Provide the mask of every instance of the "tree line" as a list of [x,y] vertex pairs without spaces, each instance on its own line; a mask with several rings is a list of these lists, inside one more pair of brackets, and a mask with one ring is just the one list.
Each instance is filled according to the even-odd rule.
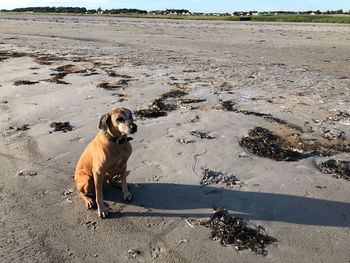
[[4,9],[0,11],[4,12],[31,12],[50,13],[86,13],[88,10],[84,7],[28,7],[24,8],[17,8],[10,10],[6,10]]
[[101,8],[95,9],[87,9],[84,7],[28,7],[24,8],[17,8],[10,10],[2,9],[1,12],[23,12],[44,13],[66,13],[87,14],[94,14],[98,13],[111,14],[145,14],[149,13],[145,10],[142,10],[130,8],[114,9],[110,9],[102,10]]
[[[143,10],[132,8],[108,9],[102,10],[101,8],[95,9],[88,9],[84,7],[27,7],[25,8],[17,8],[10,10],[2,9],[1,12],[17,12],[50,13],[63,13],[86,14],[146,14],[150,13],[166,15],[167,14],[188,14],[190,13],[196,15],[203,15],[206,13],[192,13],[186,9],[171,9],[151,11],[150,12]],[[262,15],[266,15],[271,13],[284,14],[349,14],[350,10],[346,11],[340,10],[329,10],[323,12],[319,10],[313,11],[304,11],[300,12],[288,11],[278,11],[262,12],[258,13]],[[249,13],[248,11],[244,13]]]

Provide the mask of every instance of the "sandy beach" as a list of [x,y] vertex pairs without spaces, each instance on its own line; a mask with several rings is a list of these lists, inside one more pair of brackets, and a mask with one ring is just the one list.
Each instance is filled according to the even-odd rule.
[[[98,16],[22,15],[0,14],[0,262],[276,262],[350,262],[350,29],[350,25],[269,23],[138,19]],[[110,213],[109,219],[100,219],[95,211],[87,211],[76,190],[73,179],[75,166],[83,150],[97,132],[100,116],[115,107],[127,107],[135,113],[138,130],[132,142],[133,152],[128,163],[129,188],[135,198],[129,203],[123,201],[120,189],[105,186],[105,201]],[[211,238],[211,229],[199,224],[211,218],[215,209],[227,209],[231,216],[241,217],[250,227],[262,229],[277,241],[266,246],[267,256],[245,249],[236,252],[235,245],[224,246]]]

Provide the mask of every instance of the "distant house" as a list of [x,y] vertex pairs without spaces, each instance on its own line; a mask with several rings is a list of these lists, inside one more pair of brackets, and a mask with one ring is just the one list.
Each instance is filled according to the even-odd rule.
[[153,15],[160,15],[164,13],[164,11],[158,10],[152,10],[154,11],[149,11],[148,14]]
[[230,15],[233,16],[255,16],[259,14],[258,11],[247,11],[249,12],[243,11],[238,11],[234,12]]
[[249,12],[237,11],[233,13],[233,16],[246,16],[248,13]]

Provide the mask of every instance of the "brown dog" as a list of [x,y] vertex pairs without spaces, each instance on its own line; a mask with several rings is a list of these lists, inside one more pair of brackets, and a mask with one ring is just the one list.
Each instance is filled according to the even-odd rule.
[[[92,209],[97,205],[98,215],[103,218],[107,217],[108,213],[103,202],[103,183],[107,182],[113,185],[119,185],[117,181],[121,178],[121,186],[124,200],[130,201],[132,196],[127,187],[126,175],[127,161],[132,152],[132,148],[129,142],[132,138],[126,136],[137,132],[137,125],[133,123],[133,118],[130,110],[123,108],[116,108],[101,116],[99,124],[100,130],[93,140],[88,145],[82,154],[76,168],[74,179],[78,190],[88,209]],[[96,204],[93,197],[96,196]]]

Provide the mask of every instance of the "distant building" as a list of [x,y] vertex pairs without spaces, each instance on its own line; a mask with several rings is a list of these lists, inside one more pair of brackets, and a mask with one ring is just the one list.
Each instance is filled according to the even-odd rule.
[[167,9],[165,10],[153,10],[148,12],[149,15],[178,15],[187,16],[192,14],[191,12],[185,9]]
[[233,16],[246,16],[247,14],[247,12],[239,11],[235,11],[237,12],[233,12]]
[[255,16],[259,14],[258,11],[236,11],[232,13],[232,16]]

